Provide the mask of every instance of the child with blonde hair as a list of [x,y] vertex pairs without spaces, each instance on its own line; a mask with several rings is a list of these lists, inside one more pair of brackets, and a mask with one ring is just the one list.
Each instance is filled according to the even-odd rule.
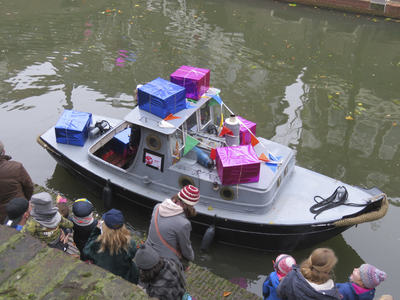
[[275,271],[268,275],[263,284],[263,299],[266,300],[279,300],[279,299],[276,293],[276,290],[281,280],[292,270],[292,266],[296,264],[295,260],[292,256],[285,254],[281,254],[276,258],[276,262],[273,261],[273,264]]
[[362,264],[359,268],[355,268],[353,272],[349,278],[349,282],[345,283],[337,283],[336,285],[338,289],[344,300],[370,300],[374,299],[375,293],[375,287],[379,285],[382,280],[383,282],[386,278],[386,273],[368,264]]
[[288,299],[305,300],[316,299],[320,300],[327,299],[340,299],[340,294],[332,279],[333,275],[333,271],[332,270],[338,260],[332,250],[327,248],[318,248],[313,251],[309,258],[303,261],[300,266],[294,265],[292,270],[287,276],[283,278],[277,289],[277,296],[281,299]]

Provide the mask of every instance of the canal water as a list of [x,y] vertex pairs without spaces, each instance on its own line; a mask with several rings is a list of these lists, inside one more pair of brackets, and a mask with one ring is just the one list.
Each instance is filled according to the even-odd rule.
[[[221,89],[221,99],[237,114],[257,123],[257,134],[296,149],[297,164],[345,182],[363,187],[378,187],[387,194],[390,202],[389,212],[383,219],[353,228],[321,245],[332,248],[340,259],[335,271],[337,282],[346,282],[354,267],[367,262],[387,272],[387,280],[377,288],[377,297],[386,294],[400,297],[397,284],[400,273],[400,235],[399,231],[400,181],[400,24],[395,21],[278,2],[252,0],[244,1],[187,0],[109,1],[100,0],[18,1],[2,0],[0,6],[0,140],[4,142],[7,154],[24,164],[34,181],[70,198],[86,197],[94,202],[99,215],[104,211],[100,201],[82,187],[51,158],[36,142],[36,137],[55,124],[64,109],[73,109],[122,119],[134,106],[134,90],[137,84],[145,83],[159,77],[166,78],[182,64],[211,69],[211,85]],[[196,263],[261,295],[261,286],[266,275],[272,271],[272,261],[277,255],[214,243],[208,253],[199,252],[200,237],[192,237],[196,252]],[[146,232],[149,221],[136,216],[127,206],[124,210],[127,221],[140,233]],[[299,263],[307,257],[313,249],[291,253]]]

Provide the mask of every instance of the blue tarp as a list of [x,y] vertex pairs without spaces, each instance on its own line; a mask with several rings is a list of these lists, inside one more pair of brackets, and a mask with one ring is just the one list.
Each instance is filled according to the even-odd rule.
[[89,127],[92,122],[92,114],[73,110],[67,110],[66,108],[57,123],[55,127],[56,141],[60,143],[81,146],[83,147],[88,137]]
[[139,108],[158,116],[163,119],[169,115],[174,114],[186,108],[186,95],[185,88],[180,86],[161,78],[157,78],[152,81],[139,88],[138,89],[138,102]]

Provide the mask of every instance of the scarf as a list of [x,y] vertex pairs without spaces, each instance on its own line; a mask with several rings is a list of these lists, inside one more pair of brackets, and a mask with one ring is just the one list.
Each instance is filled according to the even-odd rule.
[[87,226],[92,224],[94,220],[93,217],[92,213],[91,212],[88,216],[84,217],[78,217],[74,215],[72,217],[74,223],[80,226]]
[[36,221],[41,225],[48,228],[56,228],[60,222],[61,220],[61,216],[59,212],[57,207],[54,207],[46,211],[36,210],[33,207],[30,214],[35,220]]
[[183,212],[183,208],[179,205],[174,203],[171,199],[165,199],[160,205],[159,212],[162,217],[169,217],[177,215]]

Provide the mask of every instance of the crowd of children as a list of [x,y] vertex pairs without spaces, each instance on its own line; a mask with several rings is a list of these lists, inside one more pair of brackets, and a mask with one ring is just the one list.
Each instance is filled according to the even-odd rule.
[[[73,201],[71,217],[69,207],[66,199],[57,196],[57,203],[54,207],[50,193],[42,192],[32,196],[30,202],[20,198],[13,199],[6,205],[7,217],[4,224],[15,228],[23,233],[27,233],[45,242],[51,247],[67,251],[69,234],[73,231],[73,240],[80,253],[80,259],[97,265],[136,284],[140,282],[146,289],[149,296],[158,298],[162,294],[164,299],[179,299],[186,291],[185,278],[181,262],[175,259],[164,256],[148,243],[140,245],[138,250],[129,231],[124,224],[124,219],[121,211],[113,209],[103,214],[101,222],[93,218],[93,206],[91,202],[84,198]],[[316,248],[310,256],[298,265],[293,257],[287,254],[279,254],[273,264],[274,271],[269,274],[263,283],[262,292],[264,300],[288,299],[299,300],[313,299],[370,300],[374,299],[377,286],[386,279],[386,273],[369,264],[362,264],[359,268],[355,268],[346,283],[334,283],[333,269],[339,260],[330,248]],[[192,187],[191,196],[194,200],[190,207],[194,205],[198,199],[198,190]],[[394,300],[390,295],[384,295],[379,300]],[[180,193],[185,196],[188,191],[183,189]],[[186,201],[185,197],[181,196],[177,198]]]
[[[334,283],[333,269],[338,260],[333,251],[327,248],[317,248],[312,253],[309,258],[305,259],[298,267],[294,258],[288,255],[284,254],[279,255],[273,264],[275,271],[268,275],[263,284],[262,288],[264,300],[282,299],[297,300],[317,299],[360,300],[374,300],[376,288],[380,283],[386,279],[386,273],[369,264],[363,264],[358,268],[355,269],[349,278],[349,282],[343,283]],[[390,295],[384,295],[379,300],[394,300]]]

